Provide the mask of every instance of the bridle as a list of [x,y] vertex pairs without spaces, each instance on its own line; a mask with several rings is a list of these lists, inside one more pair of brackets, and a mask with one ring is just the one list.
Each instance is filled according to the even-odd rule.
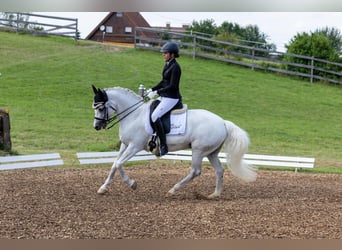
[[[112,128],[114,126],[124,119],[139,108],[144,102],[144,98],[141,100],[119,113],[117,113],[117,111],[114,107],[110,105],[106,105],[107,102],[94,102],[93,104],[93,108],[94,110],[103,108],[104,110],[104,114],[103,118],[97,117],[95,115],[94,119],[100,121],[105,122],[105,128],[108,129]],[[109,113],[108,111],[110,107],[114,111],[114,115],[110,117],[109,118]],[[109,124],[112,123],[109,127],[106,126]],[[121,117],[119,116],[124,115]]]

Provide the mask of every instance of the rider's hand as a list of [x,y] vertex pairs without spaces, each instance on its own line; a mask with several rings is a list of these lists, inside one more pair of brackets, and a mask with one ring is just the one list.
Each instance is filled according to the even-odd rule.
[[158,93],[156,91],[152,91],[152,89],[148,89],[147,92],[147,96],[150,100],[151,99]]

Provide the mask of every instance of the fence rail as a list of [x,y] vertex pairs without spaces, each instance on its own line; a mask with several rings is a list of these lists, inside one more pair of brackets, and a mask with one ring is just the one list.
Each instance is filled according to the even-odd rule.
[[[71,37],[76,40],[79,38],[78,25],[78,19],[74,18],[69,18],[43,15],[30,13],[12,12],[5,12],[2,17],[0,12],[0,29],[5,30],[11,30],[17,32],[17,33],[24,32],[41,35],[55,35],[60,36]],[[30,18],[35,18],[38,20],[31,21]]]
[[336,84],[342,84],[342,63],[332,62],[312,57],[275,51],[227,42],[212,39],[207,37],[182,33],[173,32],[163,29],[136,27],[135,32],[135,48],[145,49],[149,50],[158,51],[161,45],[165,43],[167,40],[171,39],[178,43],[181,48],[181,53],[192,56],[194,60],[197,57],[215,60],[247,67],[253,70],[257,69],[284,74],[309,78],[311,83],[316,80],[329,82]]
[[0,170],[9,170],[27,168],[45,167],[52,166],[56,166],[63,165],[64,163],[59,153],[51,153],[49,154],[37,154],[33,155],[11,156],[1,156],[0,159]]
[[[19,156],[0,156],[0,170],[10,170],[24,168],[59,166],[65,164],[59,153],[48,153],[46,154],[23,155]],[[277,156],[267,155],[245,154],[243,159],[248,163],[256,166],[279,167],[293,167],[297,173],[297,169],[304,168],[314,168],[315,158],[301,157]],[[76,155],[81,165],[112,163],[114,163],[120,153],[115,151],[111,151],[109,152],[85,152],[77,153]],[[178,151],[170,152],[159,159],[164,160],[183,161],[192,161],[192,151],[188,150],[180,150]],[[158,159],[154,154],[153,154],[144,150],[139,152],[128,161],[149,161]],[[219,153],[219,160],[223,163],[227,163],[226,153]],[[208,158],[204,157],[203,162],[209,162]]]
[[[244,154],[244,160],[248,163],[256,166],[277,167],[290,167],[294,168],[297,173],[297,169],[304,168],[313,168],[314,166],[315,158],[282,156],[263,155],[249,154]],[[95,164],[114,163],[119,153],[120,152],[113,151],[111,152],[85,152],[77,153],[77,157],[81,165],[86,164]],[[192,151],[188,150],[180,150],[178,151],[170,152],[166,155],[162,156],[160,159],[164,160],[183,161],[192,161]],[[144,150],[139,152],[133,157],[128,161],[136,161],[155,160],[158,158],[154,155]],[[227,163],[226,154],[224,153],[219,153],[219,160],[223,163]],[[204,158],[202,162],[209,162],[208,158]]]

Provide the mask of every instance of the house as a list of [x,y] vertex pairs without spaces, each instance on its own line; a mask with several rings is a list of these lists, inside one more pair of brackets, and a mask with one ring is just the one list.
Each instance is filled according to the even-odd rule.
[[[130,43],[134,43],[135,27],[152,28],[149,24],[139,12],[110,12],[94,29],[85,39],[90,40],[101,42]],[[162,30],[172,32],[185,33],[189,25],[184,25],[181,27],[171,27],[171,23],[166,23],[166,27],[153,27],[153,28]],[[146,31],[139,31],[137,34],[138,37],[142,37],[149,38],[149,43],[153,43],[155,40],[159,40],[161,37],[154,32],[150,32]],[[167,37],[170,39],[171,38],[175,40],[179,38],[177,35],[173,34]]]
[[[145,27],[150,28],[150,26],[146,20],[142,16],[139,12],[110,12],[94,29],[85,39],[90,40],[101,42],[106,42],[129,43],[134,43],[134,37],[135,27]],[[140,34],[143,36],[145,34]]]

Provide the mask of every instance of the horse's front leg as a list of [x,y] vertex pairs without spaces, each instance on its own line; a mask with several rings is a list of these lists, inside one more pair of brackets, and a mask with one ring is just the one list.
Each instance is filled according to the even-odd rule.
[[125,144],[121,143],[120,149],[117,158],[113,164],[111,168],[111,170],[107,178],[102,186],[98,189],[97,193],[100,194],[104,194],[109,191],[108,190],[109,185],[111,184],[115,175],[117,168],[117,164],[118,160],[126,149],[127,147]]
[[129,144],[129,145],[117,162],[117,167],[119,170],[122,180],[129,186],[134,190],[137,188],[137,184],[135,180],[129,178],[126,174],[123,168],[124,163],[128,161],[131,158],[138,152],[142,149],[141,148],[133,144]]
[[129,178],[124,171],[122,164],[119,168],[120,174],[123,181],[134,190],[138,189],[137,188],[137,184],[135,180]]
[[122,153],[121,150],[123,148],[122,143],[119,155],[116,161],[113,165],[110,173],[106,181],[100,188],[98,191],[99,194],[103,194],[107,192],[109,184],[111,183],[117,169],[119,169],[122,180],[133,189],[135,190],[137,186],[136,182],[128,177],[125,173],[123,169],[123,164],[126,162],[136,154],[140,149],[131,144],[126,148],[125,145]]

